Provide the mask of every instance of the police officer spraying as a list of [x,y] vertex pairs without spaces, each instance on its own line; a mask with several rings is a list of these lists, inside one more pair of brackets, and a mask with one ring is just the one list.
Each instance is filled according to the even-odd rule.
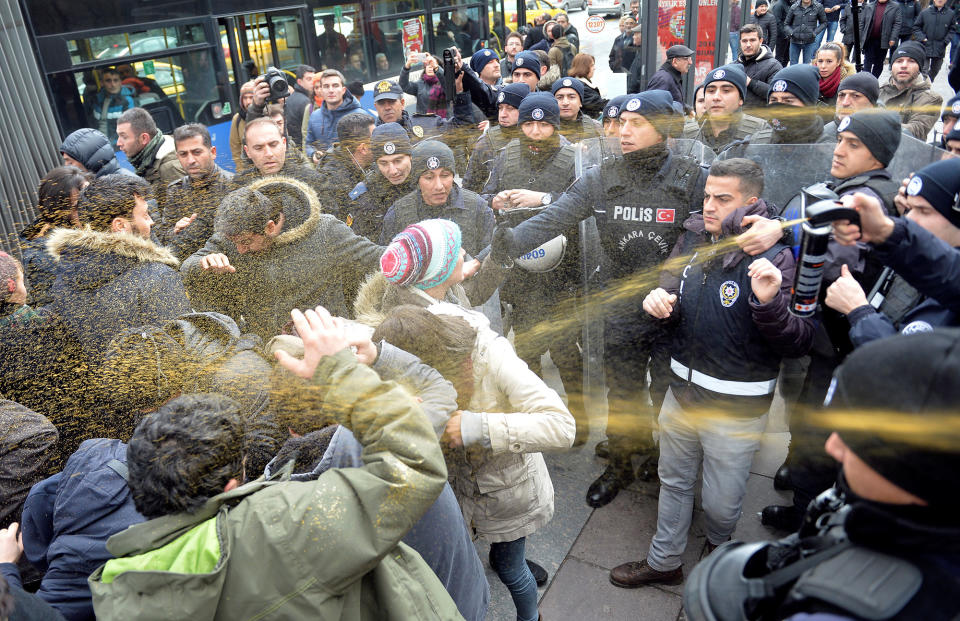
[[[562,301],[580,294],[580,269],[579,234],[575,225],[559,237],[530,253],[537,264],[511,271],[500,289],[501,301],[512,304],[511,315],[517,353],[533,371],[540,373],[541,355],[548,350],[560,373],[568,399],[568,407],[576,420],[577,430],[574,446],[583,444],[589,434],[589,420],[584,410],[582,389],[583,365],[577,345],[582,326],[579,321],[570,322],[562,334],[551,334],[547,340],[529,331],[542,319],[544,311]],[[536,93],[526,97],[520,104],[518,115],[521,137],[510,142],[496,159],[483,195],[490,198],[494,207],[505,212],[511,222],[518,223],[534,214],[533,208],[551,204],[553,195],[569,187],[575,177],[575,147],[558,132],[561,122],[558,103],[548,93]]]
[[[588,168],[579,180],[546,210],[513,229],[499,228],[493,242],[494,258],[504,263],[533,249],[595,214],[604,254],[600,277],[608,294],[621,287],[630,292],[632,279],[661,263],[682,231],[681,224],[701,203],[705,175],[695,159],[673,153],[665,142],[678,123],[670,94],[662,91],[648,91],[629,97],[619,112],[622,158],[606,161],[599,167]],[[650,287],[633,285],[636,291],[604,306],[604,365],[609,395],[608,433],[610,466],[589,488],[586,501],[595,508],[609,503],[635,476],[630,463],[630,453],[652,449],[652,414],[643,404],[646,373],[651,350],[659,334],[642,318],[639,303]],[[776,222],[753,227],[760,252],[770,247],[782,235]],[[663,392],[654,391],[654,404],[657,409]]]

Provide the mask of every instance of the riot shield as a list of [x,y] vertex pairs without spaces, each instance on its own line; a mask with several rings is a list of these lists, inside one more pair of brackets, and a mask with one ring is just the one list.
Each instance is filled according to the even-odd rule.
[[764,188],[763,197],[767,203],[782,211],[791,199],[799,193],[802,188],[830,180],[829,173],[835,144],[814,144],[780,145],[767,144],[765,145],[750,145],[738,153],[725,152],[717,158],[745,157],[758,163],[764,171]]
[[717,156],[711,148],[699,141],[694,139],[678,138],[669,140],[671,149],[673,153],[695,158],[703,165],[708,166],[715,160]]
[[900,144],[893,158],[887,168],[894,180],[899,181],[927,165],[950,156],[948,152],[932,145],[926,143],[902,133]]

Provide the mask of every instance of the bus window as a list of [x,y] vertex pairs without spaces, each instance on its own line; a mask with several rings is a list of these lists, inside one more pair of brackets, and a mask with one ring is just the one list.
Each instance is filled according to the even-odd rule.
[[[374,17],[410,12],[419,11],[423,10],[423,0],[373,0],[371,3]],[[435,0],[434,4],[438,4]]]
[[[197,121],[209,124],[218,122],[221,104],[210,51],[198,51],[113,65],[93,70],[72,72],[73,80],[52,80],[55,90],[66,89],[71,83],[76,90],[72,93],[54,93],[64,102],[78,101],[82,107],[85,125],[100,130],[114,143],[116,139],[116,119],[126,110],[135,106],[144,107],[152,113],[163,131],[168,132],[180,124]],[[64,127],[69,133],[78,127]],[[65,113],[63,121],[71,115]]]
[[460,49],[462,57],[469,58],[476,50],[480,48],[483,37],[480,9],[476,7],[466,8],[460,7],[452,10],[435,11],[432,15],[435,35],[434,47],[437,54],[444,49],[455,45]]
[[[330,6],[314,10],[314,22],[319,54],[319,62],[316,66],[321,69],[336,69],[343,72],[350,61],[350,41],[354,41],[354,49],[363,59],[362,34],[359,26],[360,4],[340,5],[340,11],[336,13],[330,11]],[[364,70],[361,59],[360,79],[365,80]]]
[[[306,60],[304,47],[300,39],[300,19],[298,14],[271,14],[260,13],[236,16],[236,22],[238,26],[237,39],[237,49],[242,51],[242,41],[246,41],[249,57],[255,64],[261,74],[270,66],[292,70],[296,65],[304,64]],[[271,27],[273,31],[273,37],[271,40]]]
[[70,40],[67,42],[72,64],[76,64],[99,60],[121,62],[123,58],[158,52],[205,41],[201,24],[190,25],[167,28],[159,28]]

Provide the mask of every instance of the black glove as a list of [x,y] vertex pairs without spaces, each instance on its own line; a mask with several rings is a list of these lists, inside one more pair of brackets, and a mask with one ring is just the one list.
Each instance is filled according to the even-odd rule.
[[502,225],[498,225],[493,232],[491,247],[492,259],[501,265],[510,265],[515,257],[519,254],[516,248],[516,244],[512,227]]

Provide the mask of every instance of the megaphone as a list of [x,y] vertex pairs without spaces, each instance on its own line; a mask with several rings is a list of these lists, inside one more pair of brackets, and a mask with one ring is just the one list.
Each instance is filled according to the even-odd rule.
[[789,309],[792,314],[802,317],[812,316],[816,311],[822,282],[832,222],[839,220],[846,220],[859,224],[859,214],[855,209],[843,206],[835,193],[832,198],[822,198],[810,204],[804,204],[801,215],[804,219],[801,225],[802,239]]

